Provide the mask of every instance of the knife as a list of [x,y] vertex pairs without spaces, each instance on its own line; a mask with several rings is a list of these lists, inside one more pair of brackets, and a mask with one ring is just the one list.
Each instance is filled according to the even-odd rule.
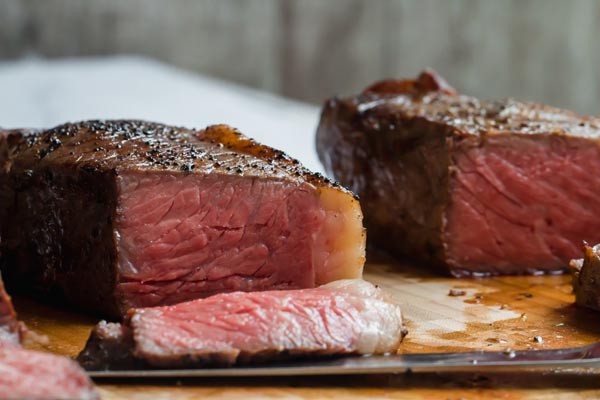
[[581,347],[547,350],[531,350],[515,351],[508,349],[501,352],[486,352],[482,351],[443,353],[422,353],[381,356],[366,356],[350,357],[313,361],[302,361],[255,366],[223,368],[174,369],[166,370],[130,370],[88,371],[91,378],[165,378],[202,377],[244,377],[277,376],[336,375],[365,374],[381,374],[400,373],[409,371],[422,372],[444,372],[456,370],[465,371],[476,369],[489,371],[498,370],[549,369],[555,370],[581,368],[600,368],[600,342]]

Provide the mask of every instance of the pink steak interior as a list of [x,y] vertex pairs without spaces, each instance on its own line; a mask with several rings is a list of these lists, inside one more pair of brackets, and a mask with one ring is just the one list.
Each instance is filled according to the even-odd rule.
[[[131,319],[138,342],[137,352],[155,355],[184,354],[195,351],[231,353],[235,354],[240,349],[252,353],[267,349],[304,349],[308,351],[339,352],[355,349],[361,322],[361,305],[359,301],[352,303],[353,298],[347,299],[333,291],[315,288],[315,291],[277,291],[225,294],[212,297],[199,303],[188,302],[167,308],[157,308],[141,310]],[[165,327],[171,327],[172,332],[165,334]],[[376,316],[378,310],[372,310]],[[290,332],[296,333],[290,337]]]
[[490,137],[483,146],[464,148],[457,152],[455,162],[457,173],[453,175],[450,187],[451,203],[447,211],[446,240],[450,262],[457,266],[459,275],[474,270],[484,273],[530,273],[563,270],[567,267],[569,259],[579,257],[583,239],[593,243],[600,243],[600,173],[600,147],[589,140],[566,140],[559,136],[547,138],[501,136]]
[[117,288],[123,300],[123,308],[171,304],[220,292],[315,287],[315,268],[313,264],[313,249],[318,248],[315,242],[328,213],[319,206],[319,198],[314,187],[306,184],[264,179],[254,179],[234,176],[188,175],[175,175],[160,173],[126,173],[119,177],[120,200],[118,211],[116,233],[119,253],[118,264],[120,276]]
[[99,398],[85,372],[71,359],[46,352],[29,350],[5,343],[0,343],[0,394],[1,398],[20,399],[95,399]]

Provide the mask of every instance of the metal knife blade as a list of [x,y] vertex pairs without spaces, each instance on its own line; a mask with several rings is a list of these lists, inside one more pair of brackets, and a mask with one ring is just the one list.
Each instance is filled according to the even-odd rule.
[[600,342],[586,346],[562,349],[491,352],[477,351],[471,352],[406,354],[389,356],[348,357],[316,361],[302,361],[256,366],[239,367],[156,370],[88,371],[91,378],[139,378],[228,377],[326,375],[377,374],[400,373],[410,370],[418,372],[432,372],[458,370],[467,371],[472,369],[489,371],[494,370],[547,369],[600,368]]

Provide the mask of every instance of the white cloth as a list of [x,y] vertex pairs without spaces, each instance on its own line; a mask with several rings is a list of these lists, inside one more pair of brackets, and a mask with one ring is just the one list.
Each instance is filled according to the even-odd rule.
[[314,138],[319,112],[317,107],[215,79],[190,73],[146,58],[127,56],[119,57],[56,60],[28,59],[0,63],[0,127],[7,128],[29,127],[33,128],[50,127],[63,123],[89,119],[141,119],[188,127],[202,128],[208,125],[226,123],[239,129],[245,134],[263,143],[285,151],[314,171],[322,171],[315,149]]

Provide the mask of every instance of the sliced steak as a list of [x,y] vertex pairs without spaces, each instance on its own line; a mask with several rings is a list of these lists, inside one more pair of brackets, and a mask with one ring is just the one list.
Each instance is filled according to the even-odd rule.
[[594,173],[600,168],[600,120],[541,105],[511,100],[483,101],[459,94],[431,71],[425,71],[415,80],[379,82],[355,97],[331,99],[325,103],[317,135],[317,147],[320,158],[329,173],[360,196],[371,244],[387,250],[395,255],[442,267],[455,275],[533,274],[566,271],[569,260],[578,255],[581,240],[600,242],[600,220],[596,217],[600,211],[600,176]]
[[[298,290],[254,292],[249,293],[239,292],[223,294],[170,306],[130,310],[123,325],[100,322],[78,360],[88,369],[117,368],[124,365],[132,365],[132,359],[154,367],[189,367],[207,365],[231,365],[279,359],[354,354],[378,354],[396,351],[404,335],[400,307],[380,290],[368,282],[360,280],[341,280],[324,285],[318,288]],[[130,346],[131,359],[124,362],[122,354],[124,346]]]
[[577,304],[581,306],[591,308],[596,310],[600,310],[600,244],[593,247],[586,244],[584,247],[584,258],[572,260],[570,264],[573,282],[573,291],[576,297]]
[[20,347],[20,339],[23,328],[22,323],[18,322],[10,298],[6,293],[0,278],[0,399],[95,399],[99,398],[89,378],[80,366],[69,358],[36,351],[27,350]]
[[98,395],[86,373],[78,364],[69,358],[37,351],[28,350],[12,345],[6,345],[0,344],[0,398],[5,399],[99,399]]
[[93,121],[64,125],[40,133],[14,134],[7,136],[0,185],[13,192],[1,205],[6,211],[0,222],[2,241],[2,267],[8,285],[65,297],[76,305],[114,317],[121,315],[130,308],[171,304],[223,292],[313,287],[336,279],[361,277],[364,260],[364,236],[360,205],[351,193],[326,179],[310,172],[281,152],[259,144],[227,126],[215,126],[199,131],[139,121]]

